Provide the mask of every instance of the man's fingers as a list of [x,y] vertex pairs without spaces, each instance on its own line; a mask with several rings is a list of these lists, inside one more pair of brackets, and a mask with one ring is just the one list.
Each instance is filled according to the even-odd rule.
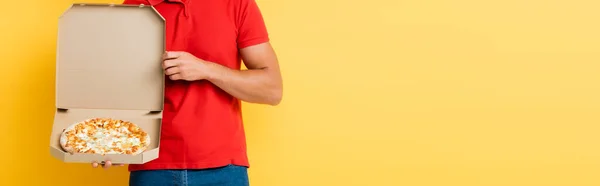
[[165,70],[165,75],[170,76],[176,74],[178,74],[180,72],[180,68],[176,66],[175,67],[171,67]]
[[180,65],[180,61],[175,59],[169,59],[164,61],[163,62],[163,68],[164,70],[168,69],[172,67],[176,67],[176,66]]
[[163,53],[163,60],[175,59],[179,56],[174,52],[170,52],[166,51],[168,52]]
[[182,78],[181,74],[173,74],[175,75],[171,75],[168,77],[172,80],[181,80]]
[[165,60],[170,59],[175,59],[180,57],[186,54],[185,52],[177,51],[167,51],[163,56]]
[[107,169],[111,167],[112,163],[110,161],[106,161],[104,165],[104,168]]
[[99,163],[95,161],[93,162],[92,163],[93,168],[97,168],[97,167],[101,166],[105,169],[107,169],[113,166],[125,166],[125,164],[114,164],[110,161],[102,162],[104,163]]

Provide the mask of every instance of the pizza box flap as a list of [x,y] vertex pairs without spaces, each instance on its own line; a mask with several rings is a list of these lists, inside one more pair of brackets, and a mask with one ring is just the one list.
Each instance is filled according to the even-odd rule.
[[[162,70],[161,57],[165,50],[165,21],[153,7],[140,5],[84,4],[74,4],[59,18],[58,29],[56,72],[56,109],[52,131],[50,138],[50,151],[51,155],[65,162],[99,162],[109,160],[114,163],[141,164],[157,158],[160,144],[160,133],[162,122],[163,96],[165,76]],[[142,153],[137,155],[111,154],[106,155],[81,153],[69,154],[62,149],[59,143],[60,136],[67,127],[90,118],[109,118],[125,120],[134,123],[150,135],[151,142],[146,150]]]
[[161,57],[165,50],[165,20],[152,6],[115,5],[109,4],[73,4],[59,19],[57,49],[56,80],[56,106],[60,109],[102,109],[162,111],[163,106],[164,76],[161,65]]

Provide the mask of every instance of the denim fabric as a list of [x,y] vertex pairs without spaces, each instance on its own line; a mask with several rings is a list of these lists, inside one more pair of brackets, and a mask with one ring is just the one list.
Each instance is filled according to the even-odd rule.
[[246,167],[231,165],[229,165],[224,167],[198,170],[154,170],[134,171],[130,173],[129,184],[131,186],[249,186],[248,174]]

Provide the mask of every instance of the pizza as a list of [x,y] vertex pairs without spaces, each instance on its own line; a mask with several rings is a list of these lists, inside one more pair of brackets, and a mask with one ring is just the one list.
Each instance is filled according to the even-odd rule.
[[108,118],[92,118],[71,125],[64,130],[60,137],[60,144],[64,151],[72,154],[75,153],[100,154],[123,154],[134,155],[142,153],[148,148],[150,141],[150,136],[139,127],[131,122]]

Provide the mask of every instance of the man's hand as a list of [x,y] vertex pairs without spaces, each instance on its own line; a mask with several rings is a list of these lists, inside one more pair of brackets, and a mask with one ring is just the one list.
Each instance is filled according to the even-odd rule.
[[208,62],[198,58],[186,52],[173,51],[167,52],[163,55],[163,62],[162,66],[165,73],[172,80],[182,80],[191,81],[202,80],[208,78]]
[[207,80],[231,95],[243,101],[254,103],[259,103],[273,105],[277,105],[281,101],[282,95],[282,79],[277,58],[275,53],[270,43],[266,42],[240,49],[239,51],[244,63],[248,70],[232,69],[214,62],[209,62],[198,58],[186,52],[166,52],[163,57],[163,68],[167,76],[172,80],[184,80],[188,81]]
[[[102,165],[102,167],[106,169],[110,168],[112,166],[124,166],[124,164],[114,164],[114,165],[110,162],[112,161],[107,161],[103,164]],[[100,164],[96,162],[93,162],[92,165],[95,168],[97,168]]]

